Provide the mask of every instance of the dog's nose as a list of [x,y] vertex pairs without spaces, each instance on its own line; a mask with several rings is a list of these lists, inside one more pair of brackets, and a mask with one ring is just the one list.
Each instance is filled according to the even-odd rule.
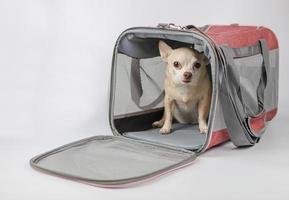
[[192,73],[190,72],[184,72],[184,78],[186,79],[190,79],[192,77]]

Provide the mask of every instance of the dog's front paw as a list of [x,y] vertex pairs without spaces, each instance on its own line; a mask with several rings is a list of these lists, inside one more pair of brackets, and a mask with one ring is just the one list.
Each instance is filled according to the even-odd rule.
[[207,134],[208,132],[208,126],[205,124],[200,124],[199,127],[200,133]]
[[171,130],[171,128],[169,127],[162,127],[159,132],[164,135],[170,134]]
[[161,128],[162,127],[164,123],[163,120],[161,120],[153,122],[152,126],[157,128]]

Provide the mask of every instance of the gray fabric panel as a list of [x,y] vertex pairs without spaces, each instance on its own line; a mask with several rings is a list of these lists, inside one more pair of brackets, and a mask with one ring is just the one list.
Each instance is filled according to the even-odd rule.
[[146,131],[132,132],[125,133],[124,135],[131,138],[135,138],[141,140],[164,144],[177,147],[193,150],[199,149],[201,145],[203,145],[206,139],[206,135],[199,132],[198,126],[199,125],[174,123],[172,127],[172,133],[167,135],[163,135],[159,133],[160,128],[147,130]]
[[221,130],[226,128],[226,125],[224,120],[223,111],[221,105],[219,94],[220,95],[219,93],[216,99],[217,103],[216,108],[216,110],[213,122],[213,126],[212,130],[215,131]]
[[233,57],[235,58],[246,57],[252,56],[258,54],[262,53],[261,52],[260,46],[258,42],[256,45],[252,46],[245,47],[241,48],[232,48]]
[[259,112],[258,107],[257,91],[261,77],[262,67],[263,58],[261,54],[243,58],[235,59],[234,61],[235,65],[239,70],[240,82],[240,86],[242,101],[245,111],[245,113],[251,115],[249,116],[253,116],[255,115]]
[[270,69],[270,73],[268,77],[267,76],[268,80],[267,86],[265,90],[264,97],[264,106],[267,111],[269,111],[277,107],[278,105],[278,93],[279,65],[279,53],[278,49],[274,49],[269,52]]
[[[191,45],[194,44],[197,51],[203,52],[207,52],[206,48],[204,51],[204,43],[202,40],[195,38],[191,36],[181,36],[169,34],[163,35],[165,34],[155,33],[127,33],[126,35],[122,37],[119,44],[118,49],[119,52],[127,55],[134,58],[148,58],[160,56],[158,48],[158,43],[160,39],[173,40],[171,41],[166,41],[170,46],[174,48],[182,47],[186,46],[187,47],[193,46]],[[186,41],[186,43],[182,42]]]
[[57,149],[32,159],[32,165],[36,167],[54,174],[76,179],[104,183],[129,182],[129,179],[142,179],[150,175],[171,169],[182,163],[188,163],[195,159],[194,153],[188,151],[152,145],[141,142],[137,142],[127,138],[112,136],[97,136],[92,138],[74,143]]

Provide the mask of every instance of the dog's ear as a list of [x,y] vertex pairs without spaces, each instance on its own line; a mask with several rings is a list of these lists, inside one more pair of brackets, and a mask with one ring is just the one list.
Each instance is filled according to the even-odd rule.
[[159,46],[159,50],[161,58],[165,61],[167,61],[168,56],[171,54],[172,50],[172,48],[164,42],[160,40],[158,46]]

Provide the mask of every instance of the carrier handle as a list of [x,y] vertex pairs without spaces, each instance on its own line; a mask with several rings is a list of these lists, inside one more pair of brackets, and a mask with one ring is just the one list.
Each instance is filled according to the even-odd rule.
[[224,118],[228,129],[230,134],[231,140],[236,146],[250,146],[254,144],[259,141],[261,135],[264,131],[266,127],[266,113],[264,107],[264,93],[267,83],[270,68],[268,48],[264,39],[259,40],[261,52],[263,59],[261,76],[257,90],[258,106],[259,113],[254,116],[246,116],[244,112],[240,107],[242,108],[241,102],[236,97],[238,96],[236,88],[233,86],[238,85],[240,80],[232,80],[236,82],[229,82],[228,77],[234,73],[229,69],[236,67],[231,52],[230,48],[226,46],[222,46],[221,49],[225,57],[226,63],[223,67],[223,72],[221,80],[221,88],[220,97],[222,102],[222,106],[224,111]]
[[[160,94],[155,100],[150,103],[146,105],[140,105],[140,100],[143,94],[143,90],[141,82],[141,78],[140,71],[141,67],[140,64],[140,60],[136,58],[132,58],[131,67],[130,83],[131,89],[131,97],[137,107],[143,110],[147,110],[152,108],[158,105],[164,98],[165,94],[164,89]],[[147,74],[145,75],[151,80],[153,84],[157,85],[153,79]]]
[[254,136],[259,137],[264,131],[266,127],[266,112],[264,106],[264,93],[267,86],[268,79],[269,73],[270,75],[270,70],[269,53],[266,41],[267,40],[261,39],[258,41],[260,42],[261,52],[263,59],[261,76],[259,84],[257,90],[257,97],[258,101],[259,113],[255,116],[250,116],[249,115],[247,124],[249,128]]

